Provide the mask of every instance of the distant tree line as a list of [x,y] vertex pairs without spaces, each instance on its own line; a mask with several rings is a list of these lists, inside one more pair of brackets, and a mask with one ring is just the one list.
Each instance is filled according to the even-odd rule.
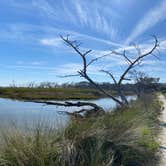
[[[132,77],[134,78],[134,83],[130,83],[122,84],[122,87],[123,91],[128,92],[133,92],[137,94],[140,93],[144,93],[153,90],[161,90],[162,92],[166,92],[166,83],[159,83],[159,78],[155,78],[146,76],[144,73],[138,72],[140,73],[132,73]],[[28,83],[23,85],[24,84],[16,84],[15,82],[9,85],[11,86],[8,87],[16,88],[20,87],[33,88],[73,88],[88,89],[92,89],[94,88],[89,82],[85,81],[78,82],[74,83],[75,82],[69,83],[65,83],[59,84],[55,82],[51,82],[48,81],[39,83],[32,82]],[[113,83],[106,82],[103,82],[99,83],[95,83],[101,86],[104,89],[110,91],[108,90],[116,91],[116,85]]]

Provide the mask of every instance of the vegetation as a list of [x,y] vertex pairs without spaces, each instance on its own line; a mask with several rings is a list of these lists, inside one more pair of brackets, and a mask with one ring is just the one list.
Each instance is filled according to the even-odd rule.
[[160,85],[160,91],[166,95],[166,84],[164,83]]
[[[35,84],[34,83],[32,87],[32,82],[30,85],[30,83],[25,86],[14,85],[10,87],[0,87],[0,97],[5,98],[19,99],[26,100],[35,100],[39,99],[46,100],[57,100],[76,99],[95,99],[103,97],[107,97],[106,96],[97,90],[92,87],[88,82],[71,83],[67,83],[60,85],[57,84],[52,82],[44,82],[46,83]],[[107,82],[98,84],[105,90],[105,91],[110,92],[116,96],[117,95],[116,88],[114,84],[106,83]],[[133,95],[135,92],[134,85],[132,84],[124,84],[123,87],[122,87],[126,95]]]
[[[26,86],[20,85],[13,85],[10,87],[0,87],[0,97],[5,98],[9,98],[23,100],[57,100],[78,99],[86,99],[84,100],[95,99],[104,97],[108,97],[92,87],[90,83],[83,81],[84,82],[72,83],[65,83],[60,85],[52,82],[43,82],[39,84],[32,83],[28,83]],[[123,84],[121,87],[125,94],[126,95],[135,95],[135,94],[139,95],[138,92],[142,92],[142,91],[141,87],[147,91],[143,93],[148,93],[152,91],[153,89],[156,90],[162,91],[163,93],[166,92],[166,88],[165,84],[164,84],[153,82],[147,85],[142,84],[139,80],[135,80],[135,84]],[[111,93],[115,96],[119,95],[118,94],[117,90],[115,85],[107,82],[102,82],[104,83],[96,83],[106,91]],[[147,77],[150,79],[154,79],[156,78]]]
[[101,97],[103,97],[100,93],[93,89],[89,89],[71,88],[33,88],[21,87],[17,87],[13,88],[9,87],[10,88],[0,88],[0,97],[7,98],[17,99],[30,100],[42,99],[45,100],[51,100],[55,99],[56,100],[75,99],[95,99]]
[[66,166],[103,166],[107,165],[118,166],[122,165],[127,166],[148,166],[156,165],[156,152],[158,151],[159,145],[156,141],[156,136],[158,132],[158,116],[160,113],[160,104],[154,95],[148,95],[141,98],[136,101],[132,101],[128,107],[123,108],[115,108],[117,109],[99,116],[91,116],[87,118],[73,118],[65,129],[61,130],[57,130],[40,127],[38,127],[31,133],[26,133],[16,130],[5,133],[2,140],[3,142],[0,147],[0,165],[9,166],[45,166],[49,165]]

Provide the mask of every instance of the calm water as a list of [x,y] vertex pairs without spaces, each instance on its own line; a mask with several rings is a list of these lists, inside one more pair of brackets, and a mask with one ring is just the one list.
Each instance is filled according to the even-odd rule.
[[[11,125],[24,126],[28,125],[27,126],[31,125],[32,126],[39,123],[45,123],[48,125],[54,125],[54,127],[59,127],[59,125],[64,125],[68,122],[69,118],[63,114],[63,115],[58,113],[58,111],[69,111],[71,112],[79,109],[76,107],[69,108],[63,107],[40,104],[41,103],[26,102],[8,99],[4,99],[0,98],[0,127],[2,127],[7,125]],[[91,100],[91,102],[93,102],[101,106],[106,110],[110,110],[114,108],[117,104],[112,100],[108,98],[102,98],[104,99]],[[135,97],[133,96],[129,96],[128,99],[135,99]],[[75,102],[79,100],[74,100]]]

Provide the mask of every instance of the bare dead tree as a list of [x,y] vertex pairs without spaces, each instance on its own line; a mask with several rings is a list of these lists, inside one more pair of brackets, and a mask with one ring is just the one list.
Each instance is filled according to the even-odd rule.
[[[84,52],[81,52],[80,49],[80,43],[79,43],[75,40],[71,40],[70,41],[69,36],[65,37],[61,36],[62,40],[70,47],[81,57],[82,61],[82,69],[78,71],[78,74],[72,76],[80,76],[84,78],[91,83],[94,87],[105,95],[113,100],[118,104],[122,106],[128,104],[128,102],[126,98],[122,89],[122,85],[123,81],[127,80],[131,80],[130,79],[126,77],[129,72],[142,62],[142,60],[146,57],[150,55],[156,56],[154,53],[154,52],[157,48],[159,45],[159,43],[156,36],[153,36],[155,40],[154,43],[154,45],[148,52],[142,53],[141,49],[138,46],[134,45],[134,47],[136,50],[138,55],[133,59],[132,57],[132,59],[127,55],[125,50],[121,53],[114,51],[110,52],[109,54],[103,55],[99,57],[93,59],[89,62],[88,63],[87,56],[92,50],[88,50]],[[87,70],[88,72],[88,67],[98,60],[107,56],[109,56],[113,54],[119,55],[123,57],[125,57],[124,58],[128,65],[127,67],[121,75],[118,81],[111,72],[106,70],[101,70],[101,72],[103,72],[110,76],[114,83],[117,89],[117,91],[119,95],[121,98],[121,100],[115,97],[111,94],[106,91],[99,85],[88,75]]]
[[[61,36],[60,36],[62,40],[78,54],[82,60],[82,69],[76,72],[78,73],[74,75],[67,75],[62,77],[68,77],[79,76],[84,78],[85,79],[99,91],[105,95],[106,96],[115,101],[118,105],[123,106],[128,105],[128,101],[124,93],[121,84],[122,86],[123,81],[131,79],[127,78],[127,74],[138,65],[141,63],[144,58],[150,55],[157,56],[153,53],[157,48],[159,45],[159,43],[156,36],[154,36],[155,41],[153,47],[148,51],[144,53],[142,53],[141,49],[138,47],[134,46],[138,54],[134,57],[136,58],[131,58],[127,55],[125,50],[121,53],[114,51],[112,51],[108,54],[100,56],[89,61],[88,58],[88,54],[92,52],[90,49],[84,52],[80,50],[80,44],[78,41],[69,39],[69,35],[65,37]],[[113,54],[122,56],[127,63],[128,65],[121,75],[118,80],[115,77],[110,71],[105,70],[101,70],[101,72],[103,72],[110,76],[110,77],[113,81],[117,89],[117,91],[120,97],[120,99],[116,97],[111,93],[107,91],[104,89],[92,79],[88,73],[88,67],[94,63],[102,58],[112,55]],[[89,106],[92,108],[90,109],[82,109],[79,111],[74,112],[72,115],[74,115],[89,111],[99,111],[103,112],[103,109],[95,104],[87,102],[78,102],[74,103],[70,102],[58,103],[48,102],[38,101],[41,103],[68,107],[75,106],[79,107],[84,106]]]

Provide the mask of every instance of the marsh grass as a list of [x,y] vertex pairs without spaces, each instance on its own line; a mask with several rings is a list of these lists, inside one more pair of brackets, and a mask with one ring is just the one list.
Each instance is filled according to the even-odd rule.
[[0,165],[9,166],[112,166],[149,166],[155,165],[157,160],[156,153],[160,147],[156,140],[156,136],[158,132],[158,117],[160,114],[160,104],[152,94],[136,101],[131,102],[130,107],[123,108],[123,111],[118,108],[112,112],[108,112],[99,117],[91,117],[84,119],[72,119],[66,128],[59,130],[52,128],[43,127],[42,125],[37,126],[31,133],[22,132],[16,129],[3,133],[0,149]]
[[77,99],[96,99],[102,97],[102,96],[99,92],[94,89],[69,88],[34,88],[16,87],[12,88],[10,87],[2,88],[1,86],[0,91],[0,97],[7,98],[17,99],[28,100],[42,99],[45,100],[58,100]]

